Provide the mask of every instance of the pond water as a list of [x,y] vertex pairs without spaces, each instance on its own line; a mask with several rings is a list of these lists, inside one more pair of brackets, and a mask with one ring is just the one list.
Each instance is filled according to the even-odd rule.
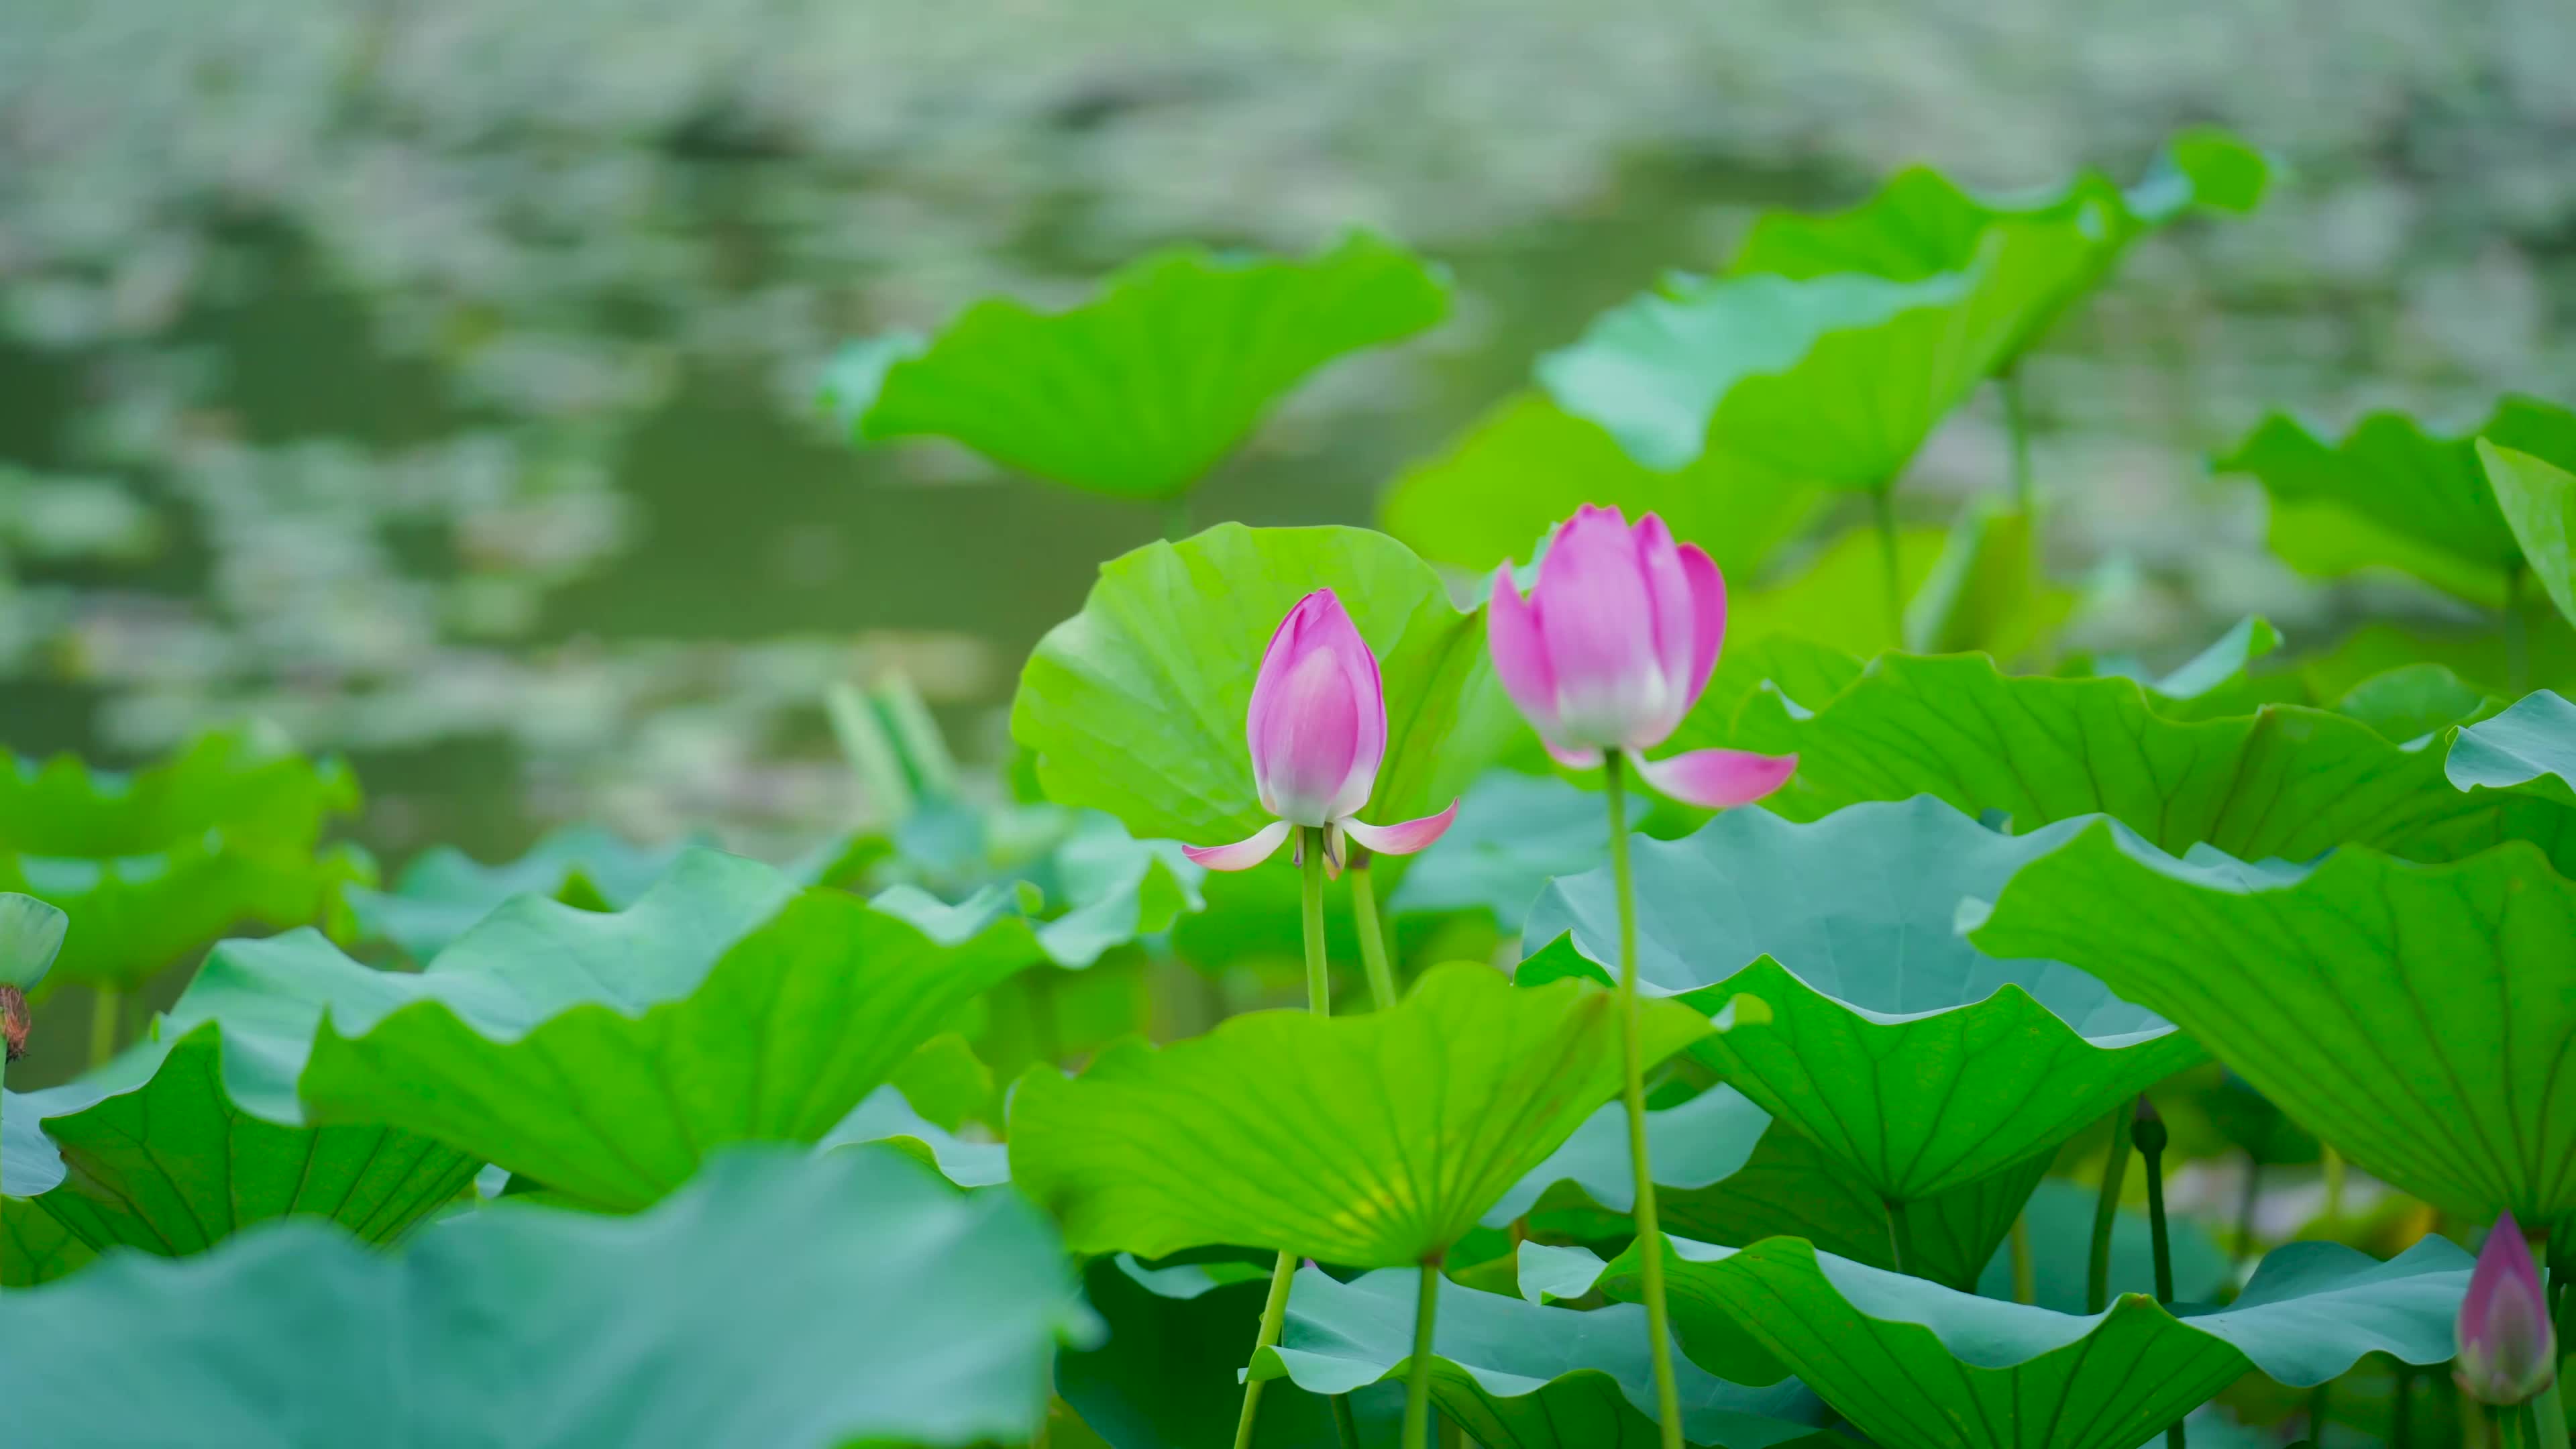
[[[744,847],[776,853],[865,809],[822,724],[821,689],[897,667],[917,679],[969,759],[995,760],[1016,660],[1079,601],[1098,562],[1164,532],[1153,512],[994,472],[937,445],[854,454],[809,406],[812,377],[838,341],[890,325],[925,325],[993,289],[1061,301],[1148,245],[1174,240],[1300,248],[1362,221],[1411,239],[1455,270],[1459,307],[1436,334],[1321,375],[1196,497],[1197,522],[1368,522],[1385,481],[1527,380],[1530,360],[1671,266],[1713,266],[1756,208],[1843,204],[1909,156],[1998,181],[2053,181],[2081,159],[2128,176],[2178,120],[2227,119],[2300,169],[2260,218],[2158,238],[2030,367],[2043,480],[2062,502],[2052,557],[2091,589],[2078,640],[2178,654],[2254,608],[2314,638],[2364,609],[2439,610],[2427,599],[2294,581],[2262,554],[2260,510],[2200,463],[2268,406],[2475,408],[2504,385],[2569,392],[2576,356],[2551,314],[2576,292],[2576,187],[2550,169],[2576,119],[2496,59],[2495,36],[2415,30],[2407,6],[2352,9],[2258,87],[2248,48],[2283,17],[2210,1],[2186,64],[2147,46],[2171,7],[2109,6],[2086,31],[2034,4],[2021,58],[1961,43],[1980,7],[1816,33],[1789,6],[1714,22],[1615,4],[1583,25],[1528,7],[1433,6],[1398,23],[1261,14],[1237,27],[1169,27],[1169,7],[1030,8],[1030,34],[947,29],[927,12],[866,43],[826,6],[587,7],[520,23],[500,4],[370,11],[275,1],[217,20],[180,6],[149,25],[39,4],[0,20],[0,320],[0,744],[132,762],[207,722],[253,712],[354,759],[370,799],[356,836],[391,861],[439,839],[491,857],[582,817],[650,838],[711,822]],[[1902,497],[1929,522],[2003,470],[1988,398],[1935,439]],[[2515,44],[2544,57],[2576,42],[2538,17]]]

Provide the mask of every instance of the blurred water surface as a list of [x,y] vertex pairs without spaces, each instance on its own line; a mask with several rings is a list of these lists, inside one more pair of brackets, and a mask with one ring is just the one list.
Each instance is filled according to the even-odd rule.
[[[1531,358],[1670,266],[1715,266],[1757,208],[1847,204],[1897,165],[1926,160],[1991,186],[2052,183],[2081,163],[2132,176],[2171,128],[2214,120],[2277,153],[2294,172],[2258,217],[2153,237],[2029,366],[2043,481],[2064,503],[2051,556],[2096,585],[2078,639],[2175,655],[2250,609],[2317,643],[2362,610],[2438,615],[2439,601],[2379,585],[2306,585],[2263,556],[2261,507],[2201,459],[2276,404],[2335,422],[2371,405],[2467,416],[2507,387],[2576,398],[2575,14],[2562,1],[2210,0],[1666,3],[1225,6],[1222,18],[1168,0],[975,6],[775,0],[378,3],[22,0],[0,10],[0,743],[130,761],[205,723],[249,711],[354,757],[371,794],[361,838],[394,857],[435,839],[498,855],[559,819],[596,818],[648,838],[711,822],[748,847],[792,843],[860,808],[816,703],[827,681],[903,667],[975,757],[993,759],[1017,657],[1078,602],[1097,563],[1162,531],[1149,512],[993,472],[938,445],[853,455],[810,407],[813,376],[839,341],[891,325],[926,326],[991,290],[1062,302],[1141,249],[1176,240],[1300,250],[1366,223],[1446,260],[1460,283],[1456,317],[1430,337],[1322,374],[1198,498],[1199,521],[1365,521],[1385,480],[1525,380]],[[2000,421],[1984,399],[1936,438],[1902,496],[1926,520],[2002,473]]]

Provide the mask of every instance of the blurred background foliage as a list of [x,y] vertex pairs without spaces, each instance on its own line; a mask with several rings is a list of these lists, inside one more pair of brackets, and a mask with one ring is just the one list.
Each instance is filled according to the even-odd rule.
[[[0,742],[130,764],[226,717],[261,716],[304,747],[344,752],[367,791],[350,833],[392,864],[436,841],[499,860],[570,820],[657,841],[706,825],[732,845],[783,859],[869,808],[826,723],[826,687],[899,670],[916,684],[971,767],[998,764],[1015,667],[1043,629],[1075,611],[1098,563],[1163,531],[1150,509],[1011,476],[939,442],[852,451],[813,402],[818,375],[848,337],[937,323],[987,293],[1058,305],[1149,247],[1182,240],[1302,252],[1363,224],[1446,262],[1459,290],[1445,325],[1323,371],[1195,496],[1196,522],[1370,521],[1384,486],[1527,383],[1532,361],[1672,266],[1719,270],[1759,209],[1846,206],[1911,162],[1990,187],[2053,185],[2086,164],[2126,180],[2178,126],[2227,125],[2286,167],[2255,215],[2150,234],[2024,367],[2053,570],[2076,594],[2061,644],[2176,664],[2242,614],[2266,614],[2299,650],[2323,649],[2365,617],[2478,625],[2470,607],[2398,578],[2312,583],[2266,552],[2260,490],[2208,467],[2276,407],[2336,430],[2375,407],[2468,427],[2505,391],[2576,395],[2575,15],[2560,1],[2128,0],[2076,8],[2034,0],[1331,4],[1054,0],[971,6],[814,0],[18,1],[0,10]],[[2002,413],[1989,389],[1937,433],[1898,498],[1910,522],[1935,527],[2006,472]],[[1769,566],[1793,574],[1853,515],[1828,511]]]

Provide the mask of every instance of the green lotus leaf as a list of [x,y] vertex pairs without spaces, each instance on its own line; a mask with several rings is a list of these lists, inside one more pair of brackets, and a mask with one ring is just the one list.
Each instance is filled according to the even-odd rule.
[[2373,677],[2398,668],[2430,663],[2449,669],[2470,686],[2490,695],[2511,699],[2534,685],[2576,695],[2576,629],[2544,600],[2527,598],[2520,612],[2521,642],[2509,639],[2501,619],[2473,624],[2366,624],[2347,633],[2330,648],[2303,657],[2297,670],[2314,698],[2335,699]]
[[[2331,1242],[2296,1242],[2268,1256],[2242,1294],[2225,1308],[2167,1310],[2143,1295],[2125,1295],[2102,1314],[2085,1317],[1965,1294],[1821,1253],[1802,1239],[1776,1238],[1739,1251],[1677,1239],[1668,1242],[1667,1290],[1677,1334],[1693,1357],[1715,1370],[1724,1359],[1743,1359],[1749,1338],[1874,1441],[1933,1449],[2134,1449],[2250,1369],[2297,1388],[2333,1380],[2371,1351],[2419,1365],[2446,1361],[2455,1349],[2454,1323],[2470,1267],[2469,1256],[2445,1240],[2429,1237],[2385,1264]],[[1639,1259],[1633,1248],[1605,1270],[1601,1286],[1613,1298],[1634,1297]]]
[[1967,268],[1989,229],[2002,222],[2046,222],[2069,228],[2087,243],[2084,260],[2032,302],[1997,366],[2009,366],[2076,300],[2103,281],[2129,243],[2145,231],[2198,208],[2244,213],[2258,205],[2270,181],[2270,166],[2260,154],[2222,131],[2202,127],[2176,135],[2141,182],[2125,191],[2093,171],[2083,172],[2061,188],[2016,196],[1978,196],[1927,167],[1901,171],[1865,203],[1829,216],[1772,211],[1757,218],[1729,270],[1736,274],[1774,273],[1797,278],[1856,272],[1907,282]]
[[[1184,1264],[1149,1270],[1125,1254],[1096,1258],[1085,1269],[1086,1300],[1108,1327],[1103,1343],[1060,1351],[1055,1366],[1056,1392],[1111,1449],[1198,1449],[1232,1442],[1243,1397],[1242,1380],[1267,1292],[1268,1269],[1240,1264]],[[1324,1449],[1340,1444],[1329,1401],[1289,1383],[1272,1382],[1261,1399],[1253,1449]],[[1388,1445],[1396,1442],[1403,1398],[1401,1385],[1358,1390],[1349,1397],[1364,1445]],[[1241,1268],[1246,1277],[1218,1277],[1210,1267]]]
[[16,1289],[49,1282],[85,1267],[96,1259],[96,1251],[71,1233],[60,1221],[35,1203],[15,1197],[0,1197],[0,1287]]
[[[2057,1177],[2042,1180],[2022,1210],[2030,1232],[2035,1304],[2061,1313],[2082,1314],[2088,1298],[2092,1230],[2099,1192],[2093,1187]],[[2215,1301],[2231,1282],[2232,1268],[2227,1254],[2201,1225],[2177,1212],[2168,1218],[2168,1233],[2175,1301],[2185,1303]],[[2145,1213],[2123,1208],[2114,1220],[2108,1278],[2110,1293],[2155,1296],[2152,1225]],[[1981,1296],[2010,1301],[2015,1295],[2009,1247],[1998,1249],[1975,1286]]]
[[7,1189],[0,1197],[0,1288],[22,1288],[53,1280],[87,1265],[97,1253],[31,1198],[52,1189],[65,1175],[59,1154],[25,1110],[25,1098],[18,1094],[0,1094],[0,1185]]
[[2545,1224],[2576,1214],[2576,960],[2576,888],[2527,843],[2510,843],[2457,863],[2423,866],[2347,846],[2312,867],[2241,863],[2204,848],[2182,861],[2106,827],[2089,828],[2015,877],[1989,911],[1963,910],[1962,924],[1984,950],[2050,954],[2084,967],[2177,1022],[2296,1121],[2399,1189],[2483,1222],[2508,1209],[2526,1223]]
[[94,770],[70,755],[37,763],[0,752],[0,890],[24,892],[63,908],[73,925],[50,984],[98,984],[128,990],[238,925],[280,928],[316,921],[337,909],[339,887],[373,880],[373,865],[352,847],[318,848],[330,820],[356,812],[359,800],[355,778],[337,757],[314,761],[292,754],[263,729],[247,728],[201,734],[168,758],[129,776]]
[[[1976,1284],[2051,1161],[2045,1154],[1913,1204],[1892,1225],[1885,1201],[1861,1175],[1785,1121],[1778,1121],[1731,1087],[1719,1086],[1684,1103],[1648,1114],[1648,1135],[1658,1183],[1659,1222],[1670,1231],[1699,1240],[1741,1245],[1778,1235],[1800,1236],[1872,1266],[1895,1267],[1900,1244],[1905,1271],[1962,1289]],[[1624,1240],[1632,1235],[1633,1184],[1623,1110],[1615,1103],[1598,1111],[1555,1153],[1505,1195],[1484,1221],[1498,1227],[1520,1216],[1531,1233],[1588,1241]]]
[[973,304],[930,339],[873,339],[853,345],[827,376],[825,401],[863,443],[917,434],[949,437],[1008,467],[1091,491],[1136,498],[1173,498],[1199,481],[1246,437],[1274,404],[1317,368],[1345,354],[1409,337],[1442,321],[1450,298],[1444,273],[1390,242],[1358,232],[1308,259],[1284,260],[1175,249],[1145,257],[1110,277],[1093,300],[1059,313],[1043,313],[1006,297]]
[[774,1149],[735,1149],[712,1159],[699,1181],[646,1215],[625,1221],[516,1205],[459,1216],[387,1256],[316,1223],[272,1226],[185,1267],[120,1255],[44,1292],[0,1294],[0,1384],[15,1439],[68,1449],[115,1444],[278,1442],[281,1403],[292,1403],[295,1442],[627,1446],[934,1444],[1025,1441],[1039,1423],[1054,1340],[1090,1326],[1051,1228],[1010,1194],[961,1196],[897,1154],[878,1150],[816,1157]]
[[1457,611],[1433,570],[1390,537],[1352,528],[1253,529],[1227,523],[1178,544],[1154,543],[1106,564],[1081,613],[1046,635],[1023,670],[1011,717],[1012,738],[1037,754],[1036,776],[1051,799],[1115,814],[1137,835],[1209,844],[1240,840],[1270,822],[1256,795],[1243,723],[1264,650],[1278,624],[1299,597],[1332,586],[1379,660],[1390,725],[1385,762],[1363,819],[1386,823],[1438,813],[1526,731],[1491,670],[1481,614]]
[[[312,1039],[310,1018],[294,1024],[255,1011],[210,1018],[136,1047],[107,1067],[63,1085],[10,1100],[9,1115],[40,1128],[62,1164],[34,1204],[93,1250],[123,1246],[172,1257],[201,1252],[255,1223],[289,1215],[327,1217],[366,1242],[392,1242],[463,1191],[481,1164],[479,1159],[421,1134],[372,1123],[311,1126],[274,1095],[248,1106],[236,1100],[226,1076],[249,1061],[301,1061]],[[183,997],[177,1011],[194,1016],[199,1003]],[[13,1169],[9,1186],[27,1194]]]
[[390,1126],[433,1138],[592,1207],[640,1208],[686,1179],[711,1147],[740,1139],[816,1142],[977,993],[1039,957],[1023,926],[1008,921],[961,945],[941,946],[905,923],[835,891],[800,891],[786,875],[754,861],[705,851],[688,853],[626,912],[598,913],[524,896],[489,915],[417,975],[374,971],[346,958],[311,931],[219,947],[163,1030],[184,1033],[200,1019],[265,1022],[310,1049],[229,1056],[223,1086],[244,1110],[278,1122]]
[[549,833],[517,860],[486,867],[454,847],[442,846],[425,851],[403,868],[390,891],[351,888],[346,895],[363,938],[390,941],[416,961],[427,962],[498,905],[517,895],[547,896],[592,911],[623,910],[666,873],[686,849],[713,847],[713,837],[699,835],[662,847],[638,847],[602,827],[575,824]]
[[2523,566],[2524,554],[2479,461],[2479,437],[2561,467],[2576,466],[2576,413],[2535,398],[2509,395],[2482,424],[2455,434],[2435,434],[2404,414],[2372,413],[2331,444],[2289,416],[2274,413],[2232,451],[2212,461],[2215,470],[2255,476],[2272,500],[2270,547],[2292,567],[2316,577],[2341,577],[2369,567],[2395,568],[2469,601],[2492,609],[2505,603],[2510,576]]
[[40,985],[50,971],[61,950],[68,927],[68,915],[50,903],[22,893],[0,891],[0,984],[27,990]]
[[2364,679],[2347,690],[2331,705],[2334,711],[2368,724],[2386,739],[2408,744],[2448,727],[2496,712],[2503,704],[2440,664],[2421,663],[2397,667]]
[[[1024,872],[1011,881],[989,883],[961,901],[950,903],[917,886],[897,884],[872,898],[875,908],[905,920],[942,943],[961,943],[1005,919],[1025,919],[1043,958],[1057,967],[1078,970],[1090,967],[1111,950],[1170,928],[1179,915],[1205,907],[1199,888],[1206,870],[1186,858],[1174,841],[1137,841],[1112,819],[1094,815],[1045,858],[1045,878],[1069,898],[1056,902]],[[1034,908],[1025,896],[1038,896]]]
[[2459,789],[2517,791],[2576,805],[2576,706],[2555,692],[2537,691],[2484,721],[2464,727],[2453,736],[2445,767],[2446,778]]
[[[1633,851],[1640,992],[1679,998],[1704,1012],[1738,991],[1764,1001],[1773,1014],[1766,1030],[1709,1037],[1693,1051],[1767,1112],[1793,1123],[1891,1203],[1909,1204],[1986,1177],[2053,1148],[2146,1086],[2200,1059],[2199,1049],[2165,1020],[2112,994],[2100,981],[2052,960],[1994,960],[1955,935],[1954,916],[1962,898],[1990,898],[2019,868],[2059,847],[2082,826],[2071,821],[2015,837],[1990,830],[1934,798],[1856,806],[1803,826],[1760,811],[1729,812],[1682,842],[1637,841]],[[1549,943],[1519,967],[1524,984],[1574,974],[1609,983],[1619,954],[1616,888],[1607,870],[1554,880],[1530,912],[1527,940]]]
[[877,1088],[816,1144],[823,1150],[880,1142],[888,1143],[927,1163],[953,1184],[967,1188],[990,1187],[1010,1181],[1007,1150],[1001,1143],[968,1141],[926,1119],[893,1083]]
[[1553,527],[1587,503],[1621,508],[1631,519],[1652,511],[1662,517],[1679,539],[1700,544],[1730,580],[1748,578],[1817,511],[1818,492],[1764,464],[1728,454],[1707,453],[1674,472],[1640,466],[1601,425],[1559,409],[1543,392],[1515,394],[1478,419],[1448,452],[1409,468],[1391,484],[1379,507],[1385,529],[1431,562],[1482,573],[1526,556]]
[[1889,488],[1944,416],[2011,355],[2033,312],[2085,271],[2093,245],[2080,226],[2051,221],[2004,220],[1989,227],[1965,266],[1908,281],[1848,272],[1802,279],[1767,274],[1709,278],[1683,276],[1598,318],[1580,341],[1541,360],[1538,377],[1561,409],[1604,426],[1639,463],[1670,472],[1711,450],[1736,455],[1827,486],[1876,491]]
[[1478,779],[1463,796],[1458,819],[1441,839],[1414,859],[1386,904],[1397,915],[1463,910],[1485,910],[1505,931],[1518,932],[1532,902],[1551,878],[1604,866],[1608,859],[1608,828],[1604,797],[1560,778],[1495,770]]
[[2576,523],[2576,456],[2576,415],[2566,417],[2564,435],[2551,438],[2556,462],[2480,438],[2475,445],[2484,473],[2526,565],[2564,619],[2576,624]]
[[[1334,1019],[1297,1011],[1255,1012],[1157,1052],[1139,1045],[1102,1054],[1079,1080],[1037,1069],[1021,1079],[1009,1112],[1013,1180],[1056,1215],[1077,1251],[1162,1255],[1216,1243],[1273,1249],[1359,1267],[1409,1266],[1437,1258],[1469,1231],[1491,1203],[1559,1145],[1618,1085],[1615,997],[1581,982],[1521,991],[1483,965],[1453,963],[1427,971],[1393,1011]],[[1709,1018],[1675,1003],[1651,1003],[1644,1020],[1643,1055],[1656,1062],[1710,1031]]]
[[1767,804],[1793,819],[1815,819],[1852,803],[1931,794],[1966,812],[2001,811],[2020,832],[2087,814],[2110,814],[2169,852],[2203,841],[2241,859],[2309,859],[2340,843],[2362,844],[2421,860],[2454,859],[2507,839],[2535,840],[2576,869],[2576,814],[2560,803],[2515,792],[2460,793],[2443,780],[2443,749],[2405,749],[2359,721],[2313,707],[2274,705],[2245,716],[2178,721],[2139,684],[2119,678],[2010,678],[1982,656],[1882,656],[1832,699],[1792,709],[1758,692],[1747,701],[1732,739],[1748,748],[1801,756],[1797,775]]
[[[1487,1449],[1640,1449],[1657,1443],[1645,1309],[1627,1304],[1582,1313],[1464,1287],[1444,1279],[1439,1285],[1430,1382],[1433,1402],[1444,1418]],[[1258,1355],[1251,1371],[1262,1378],[1283,1376],[1313,1394],[1331,1395],[1402,1379],[1412,1353],[1419,1274],[1385,1269],[1343,1284],[1314,1266],[1296,1273],[1279,1345]],[[1685,1442],[1736,1449],[1762,1449],[1815,1436],[1822,1414],[1814,1397],[1792,1379],[1751,1386],[1728,1382],[1685,1360],[1675,1362]]]

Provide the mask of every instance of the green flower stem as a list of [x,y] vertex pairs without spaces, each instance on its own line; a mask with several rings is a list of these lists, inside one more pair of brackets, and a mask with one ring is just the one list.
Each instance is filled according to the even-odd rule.
[[2415,1366],[2400,1359],[2395,1361],[2390,1440],[2391,1449],[2412,1449]]
[[1647,1314],[1662,1449],[1683,1449],[1678,1392],[1672,1364],[1661,1239],[1646,1131],[1638,979],[1637,925],[1626,818],[1623,753],[1615,750],[1606,753],[1605,771],[1611,854],[1620,920],[1620,971],[1618,987],[1623,1073],[1623,1097],[1635,1183],[1634,1222],[1642,1250],[1641,1288]]
[[2563,1401],[2563,1376],[2524,1407],[2530,1415],[2533,1435],[2532,1442],[2542,1449],[2568,1449],[2570,1437]]
[[[1255,1359],[1261,1350],[1275,1346],[1281,1336],[1285,1311],[1297,1260],[1294,1254],[1283,1250],[1277,1259],[1257,1332],[1253,1353]],[[1267,1380],[1247,1376],[1233,1449],[1249,1449],[1257,1421],[1257,1410]]]
[[1886,1213],[1891,1254],[1891,1266],[1899,1273],[1905,1272],[1904,1256],[1905,1244],[1908,1236],[1906,1228],[1905,1205],[1900,1199],[1885,1199],[1883,1205]]
[[1165,500],[1162,506],[1162,518],[1163,536],[1166,541],[1177,542],[1189,537],[1193,534],[1191,500],[1189,492],[1183,492]]
[[89,1067],[94,1070],[108,1063],[115,1055],[120,1034],[121,994],[114,986],[102,982],[95,986],[89,1057]]
[[1441,1269],[1437,1262],[1424,1262],[1420,1267],[1420,1283],[1413,1349],[1408,1372],[1402,1441],[1403,1449],[1428,1449],[1430,1410],[1429,1384]]
[[2522,606],[2526,569],[2518,563],[2507,569],[2502,627],[2506,652],[2509,693],[2518,698],[2527,691],[2529,671],[2527,629]]
[[1365,848],[1354,846],[1350,865],[1347,872],[1362,957],[1365,966],[1374,1009],[1381,1012],[1394,1008],[1397,994],[1386,941],[1382,931],[1369,863],[1371,858]]
[[[1302,871],[1302,913],[1309,1009],[1317,1016],[1330,1014],[1330,987],[1323,922],[1324,858],[1321,832],[1303,825],[1296,830]],[[1291,1284],[1298,1260],[1294,1253],[1283,1250],[1277,1258],[1253,1350],[1254,1357],[1280,1340]],[[1247,1377],[1234,1445],[1236,1449],[1249,1449],[1257,1420],[1258,1407],[1265,1381]]]
[[2130,1152],[2136,1099],[2125,1099],[2113,1112],[2111,1141],[2098,1192],[2091,1240],[2087,1282],[2087,1314],[2099,1314],[2108,1306],[2111,1239]]
[[1903,648],[1905,604],[1900,556],[1900,542],[1892,495],[1894,484],[1892,479],[1887,485],[1871,493],[1873,520],[1880,547],[1882,581],[1889,632],[1889,648]]
[[2016,365],[1996,378],[2003,402],[2011,451],[2011,478],[2012,496],[2016,509],[2026,515],[2030,513],[2034,499],[2033,477],[2029,452],[2029,436],[2021,377]]
[[2036,1302],[2035,1266],[2030,1229],[2026,1211],[2015,1218],[2010,1234],[2011,1260],[2013,1280],[2014,1302],[2033,1306]]
[[[2134,1120],[2133,1140],[2143,1164],[2150,1222],[2155,1293],[2158,1303],[2170,1306],[2175,1296],[2161,1159],[2168,1142],[2168,1131],[2160,1117],[2142,1116]],[[2185,1449],[2187,1438],[2185,1424],[2178,1420],[2165,1431],[2169,1449]]]
[[1361,1449],[1361,1441],[1354,1410],[1348,1394],[1335,1394],[1330,1399],[1340,1449]]
[[1330,1014],[1330,987],[1324,924],[1324,858],[1322,832],[1310,827],[1299,827],[1302,862],[1302,918],[1309,1012],[1322,1017]]
[[2240,1263],[2250,1260],[2256,1256],[2255,1218],[2259,1200],[2260,1182],[2263,1164],[2260,1159],[2249,1154],[2247,1173],[2240,1195],[2234,1257]]

